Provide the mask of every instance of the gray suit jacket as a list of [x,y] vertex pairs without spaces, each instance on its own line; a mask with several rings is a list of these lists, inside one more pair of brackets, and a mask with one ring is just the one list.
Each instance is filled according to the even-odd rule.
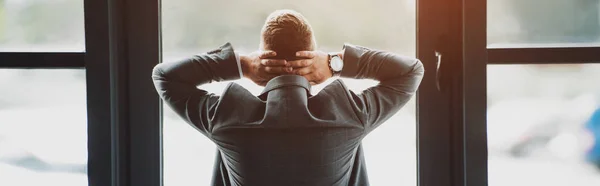
[[302,76],[288,75],[280,76],[269,81],[260,96],[255,96],[236,83],[230,83],[222,95],[218,96],[197,88],[198,85],[213,82],[239,79],[240,75],[236,58],[232,46],[228,43],[219,49],[187,59],[170,63],[163,63],[156,66],[152,76],[158,93],[165,102],[186,121],[215,143],[218,147],[213,178],[213,186],[293,186],[298,185],[321,186],[367,186],[368,182],[361,144],[361,140],[370,132],[402,108],[415,93],[424,73],[423,66],[419,60],[382,51],[373,50],[349,44],[345,45],[343,77],[360,79],[367,78],[381,81],[378,85],[358,93],[349,90],[341,80],[337,80],[327,86],[316,95],[310,95],[310,83]]

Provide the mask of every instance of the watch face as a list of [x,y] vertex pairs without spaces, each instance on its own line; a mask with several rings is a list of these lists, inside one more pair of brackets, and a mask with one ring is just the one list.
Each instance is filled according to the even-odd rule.
[[343,62],[339,57],[335,56],[333,58],[332,56],[331,62],[331,66],[332,70],[336,71],[337,72],[341,71],[343,67]]

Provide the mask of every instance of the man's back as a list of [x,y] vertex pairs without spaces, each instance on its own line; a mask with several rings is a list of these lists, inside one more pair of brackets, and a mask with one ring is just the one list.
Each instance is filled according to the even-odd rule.
[[415,92],[423,75],[422,63],[415,59],[351,45],[345,45],[343,77],[362,79],[366,78],[379,80],[380,84],[357,94],[348,90],[340,80],[336,80],[314,96],[309,95],[310,84],[304,77],[292,75],[279,76],[269,81],[263,93],[256,97],[237,84],[230,84],[221,97],[196,88],[197,85],[210,82],[235,79],[237,74],[233,69],[236,65],[233,49],[230,44],[226,44],[218,50],[186,60],[159,65],[155,68],[153,77],[157,90],[163,99],[184,119],[217,144],[219,151],[215,168],[214,185],[330,185],[368,185],[362,150],[360,145],[362,138],[402,108]]
[[358,146],[366,133],[360,119],[356,112],[359,108],[354,105],[350,93],[339,80],[332,83],[315,96],[308,95],[311,86],[306,79],[300,76],[280,76],[270,81],[262,95],[258,97],[252,95],[242,87],[236,84],[229,86],[222,97],[215,111],[211,134],[211,139],[217,144],[224,162],[233,182],[251,185],[348,185]]

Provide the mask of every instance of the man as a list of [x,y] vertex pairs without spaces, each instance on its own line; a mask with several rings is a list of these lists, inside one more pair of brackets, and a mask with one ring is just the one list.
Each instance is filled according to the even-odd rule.
[[[339,52],[329,54],[316,50],[316,43],[310,25],[299,13],[288,10],[280,10],[269,15],[262,30],[260,51],[249,55],[238,55],[229,43],[213,51],[177,62],[158,64],[152,75],[158,93],[176,113],[217,145],[218,149],[212,185],[281,186],[307,185],[314,186],[367,186],[368,182],[361,143],[365,136],[404,106],[416,91],[424,72],[421,62],[416,59],[348,44]],[[243,76],[266,87],[258,97],[237,84],[231,83],[220,97],[197,88],[200,84],[238,79]],[[359,79],[374,79],[380,81],[378,85],[359,93],[352,92],[338,79],[315,95],[310,95],[311,84],[319,84],[334,76]]]

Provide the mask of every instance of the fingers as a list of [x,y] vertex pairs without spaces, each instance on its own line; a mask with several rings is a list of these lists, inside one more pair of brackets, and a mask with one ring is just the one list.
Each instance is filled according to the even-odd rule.
[[287,65],[287,61],[282,59],[263,59],[262,61],[261,59],[261,64],[267,66],[285,66]]
[[265,72],[273,74],[278,74],[289,73],[293,71],[293,68],[291,67],[279,67],[269,66],[265,66],[264,69]]
[[314,82],[316,84],[320,84],[326,81],[327,79],[326,77],[319,73],[312,73],[310,74],[304,76],[304,77],[311,82]]
[[312,51],[299,51],[297,52],[296,53],[296,57],[307,58],[313,58],[317,55]]
[[309,67],[306,67],[294,69],[292,73],[297,75],[304,76],[313,72],[313,70],[312,66],[307,66]]
[[299,60],[291,61],[287,62],[288,66],[295,68],[301,68],[311,66],[313,64],[313,60],[308,60],[308,59],[306,60]]
[[262,51],[264,52],[260,53],[259,58],[262,59],[276,56],[277,55],[276,52],[272,51]]

